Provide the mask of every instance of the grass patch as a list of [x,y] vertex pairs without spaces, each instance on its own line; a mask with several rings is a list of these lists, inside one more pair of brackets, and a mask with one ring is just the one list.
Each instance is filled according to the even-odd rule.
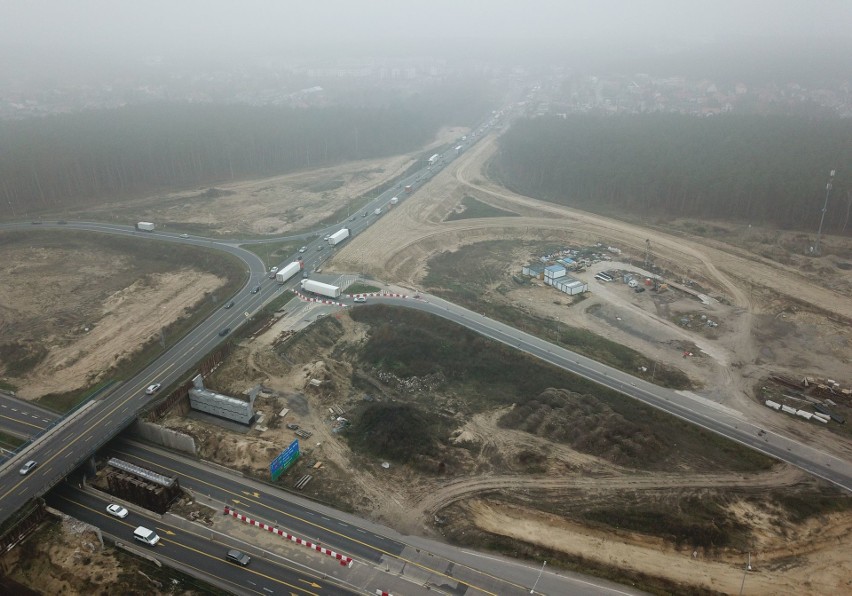
[[231,334],[231,337],[236,340],[249,337],[264,326],[274,314],[292,300],[295,299],[295,293],[289,290],[285,290],[278,296],[252,316],[241,326]]
[[48,350],[42,345],[33,342],[17,341],[0,342],[0,362],[4,363],[5,374],[15,377],[22,377],[38,365],[48,354]]
[[113,379],[102,383],[92,388],[84,388],[79,390],[61,393],[54,393],[45,395],[34,400],[34,403],[62,414],[66,413],[106,390],[116,382]]
[[10,392],[15,392],[19,389],[15,384],[11,383],[6,380],[0,379],[0,389]]
[[459,212],[455,211],[451,212],[445,219],[445,221],[450,221],[474,218],[481,218],[519,216],[514,212],[497,208],[482,202],[470,196],[465,196],[461,203],[463,210]]
[[350,286],[346,289],[346,293],[357,294],[362,294],[379,292],[382,289],[379,287],[370,285],[362,283],[355,283]]
[[[482,314],[611,366],[662,386],[677,389],[688,389],[693,387],[687,375],[678,369],[652,361],[639,352],[586,330],[559,323],[555,320],[538,317],[516,306],[482,298],[489,288],[501,283],[512,284],[511,272],[507,264],[512,262],[518,247],[517,243],[505,241],[487,241],[463,247],[456,252],[439,254],[428,261],[428,273],[424,281],[430,292]],[[554,290],[555,299],[564,296]],[[646,372],[640,372],[641,367],[647,368]]]
[[0,446],[6,449],[13,450],[17,448],[23,444],[27,442],[27,439],[23,439],[0,430]]
[[249,243],[240,245],[241,248],[253,253],[263,260],[268,270],[272,265],[280,262],[289,256],[294,256],[298,254],[298,249],[307,243],[308,239],[302,239],[298,240],[293,240],[269,243]]
[[678,548],[683,547],[713,549],[728,547],[747,547],[747,529],[734,519],[719,503],[693,495],[682,500],[673,507],[665,503],[630,506],[601,507],[587,511],[582,516],[584,520],[596,524],[660,537],[674,544]]
[[[705,470],[756,471],[770,469],[774,463],[772,459],[568,372],[481,336],[442,318],[426,313],[383,305],[367,305],[349,312],[351,319],[371,326],[360,356],[364,363],[402,378],[441,374],[447,379],[448,392],[459,396],[460,408],[467,415],[513,404],[519,420],[529,425],[524,430],[543,434],[572,445],[579,451],[616,459],[622,464],[644,469],[665,470],[675,466]],[[581,402],[589,415],[563,420],[554,411],[554,405],[569,411]],[[547,389],[560,389],[570,393],[556,396],[548,403]],[[540,424],[526,423],[532,415],[540,417]],[[555,429],[564,426],[564,435],[559,435]],[[609,442],[617,438],[617,451]],[[608,426],[599,425],[608,418]]]
[[417,455],[435,456],[438,451],[438,441],[446,440],[447,430],[436,413],[425,411],[411,404],[388,403],[370,403],[360,411],[351,432],[345,434],[355,450],[368,453],[377,457],[403,464],[412,462]]

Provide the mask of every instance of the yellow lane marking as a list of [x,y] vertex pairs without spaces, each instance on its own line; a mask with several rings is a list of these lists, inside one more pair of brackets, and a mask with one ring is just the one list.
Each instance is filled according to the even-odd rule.
[[45,428],[44,426],[41,426],[27,422],[18,419],[3,415],[0,415],[0,418],[2,418],[18,423],[30,426],[37,429],[41,430]]
[[[85,434],[91,431],[102,424],[107,418],[115,413],[120,408],[125,405],[131,400],[138,397],[138,392],[145,386],[144,383],[137,388],[132,388],[125,399],[116,403],[112,409],[108,411],[102,416],[82,432],[77,433],[75,437],[65,445],[65,447],[56,451],[52,456],[47,459],[44,463],[50,463],[64,452],[69,451],[80,439]],[[22,484],[26,481],[26,477],[9,488],[0,498],[1,500],[10,494]],[[162,371],[159,376],[167,376],[168,371],[177,365],[177,362],[173,362]],[[195,347],[201,343],[196,343]]]
[[[305,589],[248,568],[244,566],[243,570],[245,571],[307,594],[315,596],[320,596]],[[117,519],[89,506],[62,495],[56,495],[60,498],[99,515],[112,519],[130,528],[135,528],[134,525]],[[177,547],[185,549],[215,560],[221,562],[220,558],[176,541],[173,539],[168,542]],[[240,585],[233,581],[210,573],[210,570],[200,570],[206,573],[235,585]],[[295,573],[302,574],[302,572],[286,565],[276,564],[279,566],[289,570]],[[186,533],[203,539],[204,537],[194,533],[185,531]],[[163,557],[184,565],[186,564],[169,557]],[[311,587],[320,588],[320,585],[314,585]],[[173,535],[177,535],[177,532],[169,532]],[[161,539],[161,543],[166,541]],[[300,581],[304,581],[300,577]]]
[[[268,509],[272,511],[297,520],[380,553],[421,568],[427,571],[492,596],[498,595],[473,584],[431,568],[425,565],[384,550],[364,542],[354,537],[346,535],[311,521],[263,503],[246,498],[246,501]],[[198,478],[135,455],[118,450],[117,453],[124,454],[150,464],[194,480],[200,483],[205,484],[227,493],[238,496],[232,491]],[[473,571],[487,577],[518,587],[523,587],[498,577],[467,567]]]

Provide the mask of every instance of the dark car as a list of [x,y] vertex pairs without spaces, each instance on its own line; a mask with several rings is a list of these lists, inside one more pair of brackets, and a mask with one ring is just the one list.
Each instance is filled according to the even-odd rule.
[[220,330],[219,335],[220,336],[224,337],[225,336],[230,332],[230,328],[229,327],[223,328],[225,329]]
[[645,288],[640,286],[638,287],[636,287],[635,290],[636,293],[640,293],[645,292]]
[[260,287],[259,285],[257,286],[251,290],[250,294],[255,294],[259,292],[260,291]]
[[232,562],[234,562],[243,566],[247,566],[251,560],[250,556],[238,550],[232,549],[227,552],[226,559]]
[[297,424],[291,423],[286,425],[288,429],[293,430],[297,430],[299,429],[299,425]]
[[225,309],[229,309],[233,307],[235,303],[234,302],[232,299],[225,307]]

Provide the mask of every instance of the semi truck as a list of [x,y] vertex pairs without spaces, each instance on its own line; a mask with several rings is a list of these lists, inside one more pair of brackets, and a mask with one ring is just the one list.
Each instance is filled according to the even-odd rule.
[[430,157],[428,161],[429,165],[435,165],[438,161],[440,157],[439,154],[434,154],[434,155]]
[[280,284],[284,284],[299,272],[303,267],[303,261],[296,261],[287,265],[276,272],[275,275],[276,282]]
[[457,155],[458,155],[462,152],[463,148],[462,144],[455,147],[456,156]]
[[136,225],[136,229],[144,231],[152,232],[155,228],[155,224],[151,222],[140,221]]
[[350,231],[348,228],[344,228],[329,236],[328,241],[329,245],[334,246],[338,244],[350,236]]
[[411,193],[413,189],[411,185],[408,185],[404,187],[405,192],[407,193]]
[[308,279],[302,280],[301,284],[302,290],[308,292],[335,299],[340,297],[341,293],[340,287],[323,283]]

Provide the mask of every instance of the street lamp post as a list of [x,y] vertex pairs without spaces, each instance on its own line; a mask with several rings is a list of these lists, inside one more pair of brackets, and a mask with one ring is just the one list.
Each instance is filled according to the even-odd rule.
[[542,574],[543,574],[544,568],[546,565],[546,561],[545,559],[541,568],[538,576],[531,590],[530,589],[530,594],[534,593],[538,583],[541,578]]
[[833,187],[833,181],[836,170],[831,170],[829,180],[826,185],[826,191],[824,204],[822,211],[820,223],[814,249],[814,254],[818,256],[821,255],[821,235],[828,202],[830,193]]

